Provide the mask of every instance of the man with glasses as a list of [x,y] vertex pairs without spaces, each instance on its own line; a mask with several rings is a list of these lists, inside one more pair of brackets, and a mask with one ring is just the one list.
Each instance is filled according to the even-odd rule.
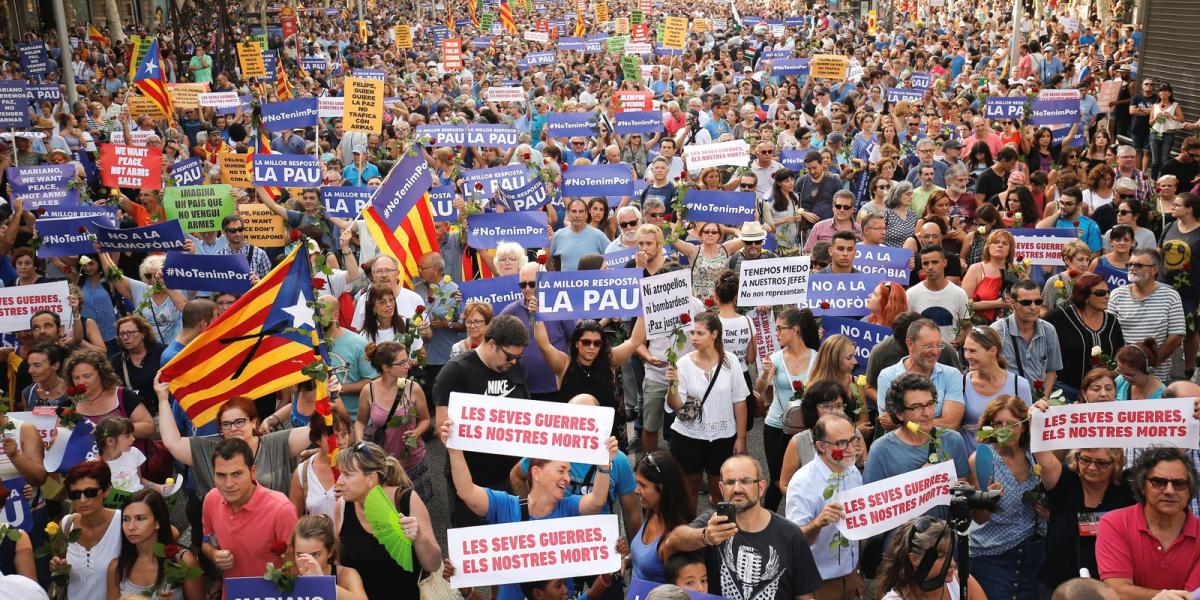
[[1002,351],[1007,364],[1007,369],[1031,382],[1039,380],[1043,382],[1043,399],[1048,401],[1055,384],[1058,371],[1062,369],[1061,349],[1055,327],[1040,317],[1043,304],[1040,286],[1027,279],[1023,279],[1013,284],[1008,293],[1008,302],[1013,314],[995,322],[991,326],[999,335],[1003,342]]
[[[917,373],[905,373],[894,380],[886,394],[886,410],[891,422],[898,424],[916,423],[916,431],[906,426],[899,426],[885,434],[872,445],[863,473],[864,483],[868,484],[919,469],[933,462],[953,461],[957,477],[965,481],[970,474],[967,451],[962,437],[955,427],[942,426],[935,417],[935,410],[940,400],[938,390],[927,376]],[[948,507],[938,507],[926,513],[940,518],[948,517]],[[939,442],[936,453],[930,440],[935,431]]]
[[[922,171],[924,167],[931,167],[933,172],[929,185],[931,186],[930,193],[935,189],[945,188],[945,177],[949,164],[935,159],[936,145],[933,140],[927,138],[916,142],[916,159],[910,164],[906,164],[909,170],[906,180],[916,186],[923,186],[927,183]],[[923,214],[924,201],[919,206],[914,198],[913,209],[917,214]],[[962,147],[960,142],[958,148]]]
[[832,241],[836,233],[847,232],[856,240],[862,237],[862,231],[860,225],[854,220],[854,210],[855,198],[853,192],[844,189],[836,192],[833,198],[833,216],[816,223],[809,234],[805,244],[805,252],[811,252],[812,247],[819,242]]
[[245,229],[243,222],[238,215],[226,215],[222,220],[221,228],[227,241],[226,247],[218,254],[227,255],[245,255],[248,261],[251,274],[255,281],[266,276],[271,269],[271,262],[265,251],[246,242],[244,234]]
[[740,265],[745,260],[756,260],[764,258],[777,258],[776,254],[764,248],[764,243],[767,235],[762,225],[755,221],[746,221],[738,232],[738,238],[743,242],[744,246],[729,258],[728,268],[736,272],[740,272]]
[[1158,600],[1187,600],[1194,597],[1191,591],[1200,588],[1200,520],[1188,514],[1188,502],[1200,494],[1200,481],[1196,466],[1185,452],[1176,448],[1156,447],[1144,452],[1133,467],[1131,486],[1137,504],[1105,513],[1100,521],[1095,550],[1100,579],[1115,590],[1122,598],[1154,598]]
[[[866,245],[881,246],[885,244],[886,234],[886,215],[881,212],[876,212],[868,215],[862,219],[861,229],[862,235],[862,243]],[[877,182],[877,185],[886,185],[890,186],[889,182]]]
[[1102,249],[1102,237],[1099,227],[1095,221],[1083,214],[1082,193],[1078,187],[1071,187],[1061,191],[1054,210],[1036,224],[1036,228],[1040,229],[1061,228],[1074,228],[1079,239],[1087,245],[1092,254],[1093,259],[1099,256]]
[[[526,347],[521,366],[526,384],[532,399],[556,402],[563,402],[567,400],[558,396],[558,382],[554,372],[549,366],[534,338],[532,323],[535,315],[529,311],[529,307],[536,297],[537,277],[541,266],[535,262],[529,262],[519,270],[519,284],[522,295],[521,301],[510,303],[501,311],[500,315],[510,315],[529,325],[527,333]],[[555,320],[544,322],[551,345],[564,353],[569,353],[569,340],[575,328],[576,320]]]
[[641,224],[641,211],[635,206],[622,206],[616,212],[619,235],[609,243],[605,250],[605,255],[624,250],[637,248],[637,231]]
[[1143,340],[1150,336],[1156,340],[1159,364],[1155,372],[1160,381],[1170,381],[1173,353],[1181,345],[1186,334],[1186,324],[1181,297],[1175,289],[1157,280],[1162,266],[1162,256],[1156,248],[1139,248],[1134,250],[1127,263],[1129,283],[1113,290],[1109,300],[1108,311],[1116,316],[1121,325],[1125,340]]
[[888,408],[885,401],[894,382],[906,373],[916,373],[928,379],[935,388],[937,401],[932,416],[937,425],[954,429],[960,427],[964,411],[963,374],[958,369],[938,361],[946,345],[942,341],[941,334],[934,322],[925,317],[911,323],[906,331],[905,340],[908,356],[879,372],[877,383],[877,404],[881,423],[888,430],[904,421],[888,421]]
[[822,584],[822,578],[805,535],[799,526],[762,506],[761,499],[770,482],[758,460],[748,455],[735,455],[725,460],[720,472],[720,490],[725,501],[733,504],[736,512],[733,521],[711,509],[700,515],[691,524],[675,527],[665,542],[677,552],[701,551],[707,567],[709,593],[733,600],[793,600],[812,597]]
[[1135,194],[1138,201],[1144,203],[1150,198],[1153,190],[1152,183],[1147,173],[1137,168],[1136,156],[1138,152],[1130,145],[1120,145],[1117,150],[1117,166],[1115,170],[1115,177],[1118,182],[1123,178],[1132,179],[1135,185]]
[[755,148],[755,159],[750,166],[750,172],[757,177],[755,190],[757,198],[765,198],[771,195],[772,191],[773,176],[778,171],[784,168],[782,164],[774,159],[775,145],[768,141],[761,141]]
[[370,261],[369,266],[365,266],[371,284],[362,290],[355,299],[356,306],[351,325],[356,330],[361,331],[365,320],[367,300],[371,287],[376,286],[384,287],[393,291],[396,305],[396,312],[405,319],[411,319],[416,313],[417,306],[424,306],[424,301],[421,296],[404,286],[400,284],[399,273],[397,262],[391,257],[385,254],[380,254]]

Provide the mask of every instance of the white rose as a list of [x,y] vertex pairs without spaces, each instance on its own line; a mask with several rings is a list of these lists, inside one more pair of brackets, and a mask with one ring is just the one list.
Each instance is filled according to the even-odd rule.
[[1102,349],[1098,346],[1093,346],[1091,350],[1091,356],[1094,357],[1099,357],[1102,353]]

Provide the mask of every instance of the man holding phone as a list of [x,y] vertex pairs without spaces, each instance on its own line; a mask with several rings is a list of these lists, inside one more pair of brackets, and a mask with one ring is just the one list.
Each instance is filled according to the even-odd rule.
[[717,508],[702,514],[689,525],[680,526],[671,532],[666,543],[675,551],[702,551],[708,570],[709,593],[733,600],[787,600],[810,599],[823,582],[804,534],[797,525],[762,506],[761,499],[769,482],[760,463],[750,455],[735,455],[725,461],[720,472],[720,488],[725,501],[717,504]]

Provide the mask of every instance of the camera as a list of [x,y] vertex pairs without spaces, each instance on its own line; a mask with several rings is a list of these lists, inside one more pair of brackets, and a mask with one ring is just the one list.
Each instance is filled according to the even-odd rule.
[[958,483],[950,488],[951,498],[950,505],[952,515],[961,512],[965,514],[971,510],[986,510],[994,512],[998,511],[1001,492],[992,490],[991,491],[979,490],[965,483]]

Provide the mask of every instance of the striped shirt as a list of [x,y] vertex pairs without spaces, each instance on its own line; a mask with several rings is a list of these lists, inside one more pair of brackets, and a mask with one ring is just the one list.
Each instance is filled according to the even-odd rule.
[[[1020,333],[1014,317],[1010,316],[995,322],[991,326],[1003,341],[1003,355],[1007,362],[1007,369],[1012,372],[1025,378],[1031,382],[1042,380],[1046,372],[1056,372],[1062,369],[1062,359],[1058,336],[1054,326],[1041,318],[1036,321],[1033,339],[1027,342]],[[1020,352],[1019,359],[1015,352]]]
[[[1135,298],[1132,293],[1133,284],[1119,287],[1112,291],[1109,302],[1108,311],[1116,316],[1122,328],[1123,336],[1127,343],[1137,343],[1148,337],[1153,337],[1160,346],[1171,336],[1176,335],[1181,336],[1185,335],[1185,320],[1180,296],[1172,287],[1157,283],[1154,290],[1149,296],[1142,299]],[[1168,357],[1156,368],[1156,376],[1163,381],[1168,381],[1172,363],[1172,358]]]

